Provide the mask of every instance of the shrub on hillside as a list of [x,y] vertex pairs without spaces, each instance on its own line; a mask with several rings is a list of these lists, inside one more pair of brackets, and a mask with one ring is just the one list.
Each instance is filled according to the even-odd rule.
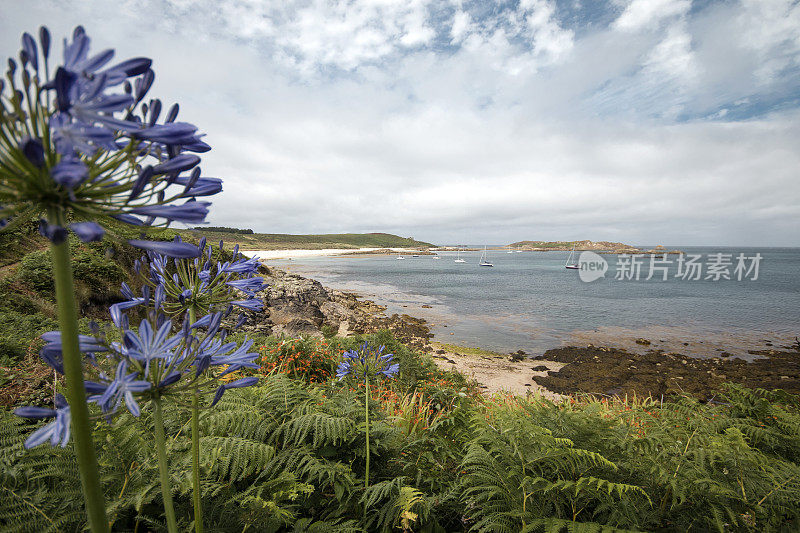
[[18,360],[25,356],[32,342],[45,332],[57,329],[57,321],[40,314],[25,314],[12,311],[0,312],[0,365],[6,365]]
[[127,278],[126,273],[113,258],[106,255],[105,250],[100,250],[98,246],[80,247],[73,255],[73,272],[75,280],[85,283],[94,292],[107,292],[111,287],[115,293],[119,292],[119,284]]
[[39,250],[26,255],[21,261],[17,273],[17,277],[30,289],[38,293],[47,293],[52,294],[54,290],[54,281],[51,254],[49,250]]

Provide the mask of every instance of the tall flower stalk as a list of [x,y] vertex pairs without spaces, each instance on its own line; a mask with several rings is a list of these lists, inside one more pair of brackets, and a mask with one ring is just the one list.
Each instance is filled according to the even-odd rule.
[[[145,285],[157,290],[161,288],[165,294],[160,308],[170,317],[186,316],[190,323],[195,323],[198,312],[203,314],[224,310],[228,314],[236,307],[251,310],[261,309],[263,303],[255,294],[266,287],[263,278],[255,276],[259,265],[257,258],[247,259],[239,254],[237,245],[234,249],[231,261],[213,263],[213,247],[203,238],[200,242],[201,257],[192,260],[178,259],[171,261],[167,257],[151,251],[134,265]],[[192,462],[194,521],[196,533],[203,533],[203,521],[201,489],[199,418],[200,406],[200,395],[196,386],[192,395],[190,423],[192,444],[191,452]],[[115,305],[119,308],[127,308],[139,305],[141,299],[134,297],[125,286],[131,300]],[[245,315],[240,313],[237,326],[244,321]],[[224,244],[220,240],[218,252],[222,253]]]
[[[178,106],[173,105],[159,124],[163,104],[158,100],[143,101],[155,78],[150,59],[138,57],[110,65],[115,51],[105,50],[90,56],[90,40],[82,27],[75,28],[70,41],[64,40],[63,60],[52,70],[50,52],[51,38],[48,29],[41,27],[38,42],[28,33],[23,34],[19,62],[9,58],[5,80],[0,79],[0,231],[39,218],[41,233],[51,241],[58,313],[62,334],[61,352],[70,417],[89,526],[95,533],[109,530],[83,384],[84,367],[80,347],[68,242],[70,231],[84,242],[102,240],[106,230],[124,224],[140,227],[167,225],[171,222],[203,223],[210,204],[195,199],[221,191],[221,179],[200,177],[199,154],[210,149],[192,124],[177,122]],[[200,249],[187,243],[152,243],[148,241],[129,241],[134,244],[176,257],[197,257]]]
[[370,389],[370,378],[376,381],[382,377],[391,378],[399,372],[399,364],[393,362],[393,354],[384,354],[384,346],[373,348],[365,341],[358,349],[346,351],[343,355],[343,359],[337,369],[337,376],[340,381],[349,376],[358,381],[363,380],[365,387],[365,425],[366,429],[365,460],[365,489],[369,487],[370,449],[370,424],[369,415]]

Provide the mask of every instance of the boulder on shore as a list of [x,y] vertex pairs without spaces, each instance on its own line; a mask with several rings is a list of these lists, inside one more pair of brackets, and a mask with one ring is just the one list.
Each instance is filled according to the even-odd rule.
[[326,288],[318,281],[272,268],[262,267],[261,273],[269,285],[260,295],[264,302],[264,310],[254,313],[244,328],[261,333],[293,337],[302,336],[322,337],[324,330],[340,335],[373,333],[383,329],[391,331],[398,339],[414,348],[423,349],[432,336],[424,320],[404,315],[386,316],[384,307],[367,300],[360,300],[357,294]]

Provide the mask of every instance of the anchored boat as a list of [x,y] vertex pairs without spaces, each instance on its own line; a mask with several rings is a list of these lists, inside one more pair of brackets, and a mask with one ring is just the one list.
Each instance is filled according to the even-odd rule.
[[573,245],[573,248],[565,264],[565,268],[568,269],[580,269],[580,265],[577,263],[573,262],[574,260],[573,258],[575,250],[575,245]]
[[485,245],[479,264],[479,266],[486,267],[493,267],[494,265],[490,262],[488,261],[487,254],[486,246]]

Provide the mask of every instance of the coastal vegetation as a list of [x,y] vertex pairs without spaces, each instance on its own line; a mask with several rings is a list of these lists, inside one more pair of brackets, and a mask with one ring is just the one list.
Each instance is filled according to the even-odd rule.
[[192,229],[197,231],[208,232],[224,233],[239,234],[248,234],[252,235],[254,233],[252,229],[243,229],[226,227],[208,226],[198,226]]
[[[330,340],[327,344],[261,338],[260,386],[227,393],[215,409],[201,416],[202,499],[206,523],[218,531],[639,531],[792,531],[800,525],[800,408],[796,398],[780,392],[766,392],[729,386],[716,404],[702,404],[687,396],[664,402],[642,399],[575,397],[557,404],[538,397],[498,395],[485,399],[460,375],[440,373],[430,362],[385,335]],[[10,531],[72,531],[84,523],[75,463],[69,448],[21,449],[30,425],[5,412],[0,415],[0,468],[2,472],[0,518]],[[96,426],[95,438],[114,530],[161,530],[164,526],[153,449],[144,431],[150,417],[144,413],[138,418],[126,415]],[[344,349],[355,348],[364,340],[385,345],[399,360],[399,377],[375,387],[365,413],[363,383],[330,379]],[[181,528],[191,527],[191,484],[185,472],[191,460],[185,440],[177,437],[189,431],[180,408],[169,407],[164,415],[168,434],[177,435],[168,444],[176,514]],[[371,464],[369,485],[366,489],[366,412],[371,420]],[[320,353],[306,360],[311,349]]]
[[507,247],[527,251],[569,251],[574,248],[577,251],[591,251],[617,253],[641,253],[640,249],[634,246],[618,242],[584,240],[572,241],[536,241],[527,240],[511,243]]
[[[235,377],[258,376],[258,386],[228,391],[215,408],[200,414],[201,498],[205,524],[217,531],[570,531],[792,531],[800,524],[800,404],[794,395],[729,385],[710,403],[675,393],[664,399],[572,395],[558,403],[537,396],[481,395],[476,384],[458,373],[439,370],[428,355],[410,349],[386,332],[371,335],[283,338],[250,333],[259,356],[257,369],[239,371]],[[86,525],[72,447],[21,448],[34,425],[10,414],[13,407],[50,401],[63,384],[36,356],[39,334],[54,327],[51,293],[36,247],[4,270],[2,324],[12,317],[16,325],[3,330],[4,352],[1,388],[6,407],[0,415],[0,520],[8,531],[74,531]],[[156,456],[147,432],[153,416],[144,410],[139,418],[127,414],[96,425],[94,435],[112,527],[116,530],[165,530]],[[192,527],[191,448],[186,437],[190,430],[185,408],[167,403],[163,415],[166,431],[174,509],[180,529]],[[121,279],[135,284],[132,253],[92,243],[75,245],[82,262],[105,264],[106,277],[76,276],[78,283],[108,291],[103,298],[79,296],[85,315],[81,328],[88,333],[88,317],[101,320],[103,306],[125,299],[112,286]],[[366,342],[390,352],[400,367],[396,377],[373,386],[365,407],[363,382],[335,377],[343,353]],[[30,226],[13,232],[19,242],[44,244]],[[370,475],[366,478],[366,414],[370,421]],[[246,334],[238,331],[230,338],[239,343]]]
[[232,232],[229,228],[206,228],[200,227],[180,232],[185,236],[191,235],[195,238],[207,237],[209,241],[223,240],[232,245],[237,244],[244,249],[253,250],[302,249],[346,249],[369,248],[417,248],[424,249],[436,246],[430,243],[386,233],[344,234],[313,234],[307,235],[255,233],[247,233],[243,231]]

